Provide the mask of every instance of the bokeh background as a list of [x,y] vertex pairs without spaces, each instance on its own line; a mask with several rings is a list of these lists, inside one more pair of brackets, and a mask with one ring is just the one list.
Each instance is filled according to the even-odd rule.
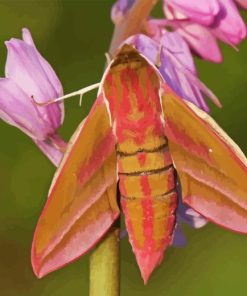
[[[0,121],[0,264],[0,296],[67,296],[88,295],[88,285],[89,275],[88,271],[89,259],[87,255],[70,265],[38,281],[33,274],[30,261],[30,249],[35,226],[46,199],[47,193],[55,168],[35,146],[29,138],[16,129]],[[111,39],[113,28],[109,15],[113,0],[63,0],[0,0],[0,75],[3,76],[6,53],[4,42],[12,37],[21,37],[21,27],[28,27],[31,31],[37,46],[41,52],[53,66],[62,82],[66,94],[100,80],[105,62],[104,54],[107,50]],[[143,285],[134,257],[127,239],[121,240],[121,296],[142,295],[168,296],[183,295],[197,296],[220,295],[247,295],[247,237],[229,232],[209,223],[205,228],[196,231],[184,226],[188,242],[186,248],[171,248],[167,251],[164,262],[153,274],[147,286]],[[226,46],[222,46],[225,60],[220,66],[196,59],[201,79],[218,95],[224,107],[221,111],[212,105],[212,115],[247,154],[247,41],[241,44],[239,53]],[[88,112],[95,98],[95,92],[84,96],[82,107],[78,106],[78,97],[65,101],[66,111],[65,122],[60,133],[67,141],[79,123]],[[158,6],[154,13],[159,14]]]

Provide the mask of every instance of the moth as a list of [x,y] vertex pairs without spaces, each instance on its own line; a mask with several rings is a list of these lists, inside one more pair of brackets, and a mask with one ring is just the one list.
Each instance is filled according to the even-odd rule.
[[99,94],[87,118],[80,124],[69,143],[67,151],[54,177],[46,204],[37,225],[32,246],[32,263],[35,274],[40,277],[63,266],[89,251],[104,235],[120,215],[116,191],[120,191],[120,200],[131,245],[145,283],[154,269],[162,260],[166,249],[171,244],[176,223],[176,211],[178,204],[178,193],[176,184],[178,179],[181,185],[183,202],[211,221],[225,228],[236,232],[247,233],[247,160],[240,149],[210,116],[192,104],[184,101],[175,94],[162,79],[155,67],[131,45],[124,45],[106,70],[100,85]]

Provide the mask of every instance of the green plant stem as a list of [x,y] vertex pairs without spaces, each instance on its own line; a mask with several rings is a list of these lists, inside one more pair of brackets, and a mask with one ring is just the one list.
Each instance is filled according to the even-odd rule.
[[[120,296],[120,246],[119,242],[120,224],[120,218],[118,220],[112,228],[111,228],[106,236],[97,246],[90,257],[90,279],[89,296]],[[132,7],[122,22],[116,25],[109,50],[109,52],[112,57],[115,55],[119,45],[127,38],[132,35],[141,32],[144,22],[157,2],[159,0],[136,0]]]
[[120,268],[119,231],[119,227],[112,227],[104,239],[96,248],[92,254],[90,258],[90,285],[89,289],[90,293],[90,296],[116,296],[120,295],[120,285],[119,280]]

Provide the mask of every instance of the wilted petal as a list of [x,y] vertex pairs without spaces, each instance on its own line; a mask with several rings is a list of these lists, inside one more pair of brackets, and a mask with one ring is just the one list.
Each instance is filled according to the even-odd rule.
[[132,6],[134,4],[135,0],[118,0],[113,6],[111,12],[111,18],[115,25],[116,24],[117,24],[123,20],[125,15],[129,10]]
[[222,56],[216,39],[209,29],[197,24],[191,23],[187,23],[181,24],[180,28],[177,29],[177,32],[182,36],[183,36],[193,50],[202,58],[213,62],[218,63],[222,62]]
[[235,45],[239,44],[246,36],[246,26],[238,11],[238,10],[235,4],[232,0],[218,0],[220,4],[220,11],[217,16],[214,25],[212,26],[212,30],[215,35],[220,39],[225,42],[230,44]]
[[[6,44],[8,51],[6,66],[5,68],[6,76],[14,80],[15,82],[23,91],[28,97],[34,96],[35,100],[41,102],[45,102],[50,99],[58,97],[59,95],[56,90],[46,73],[47,67],[44,69],[41,64],[39,56],[37,54],[37,50],[31,45],[21,40],[16,39],[12,39],[6,42]],[[46,123],[48,125],[54,129],[58,128],[61,124],[62,116],[60,107],[56,104],[53,104],[47,107],[38,107],[39,111],[42,115],[43,119]]]
[[204,25],[208,25],[212,23],[213,22],[215,17],[218,13],[220,9],[219,4],[217,0],[189,0],[191,1],[185,0],[165,0],[163,5],[168,5],[173,8],[177,11],[183,14],[183,15],[191,20]]
[[40,139],[44,139],[48,133],[53,132],[49,125],[45,124],[36,106],[31,102],[31,98],[29,98],[15,82],[10,78],[6,78],[4,79],[0,79],[0,115],[1,119],[5,120],[10,124],[16,126],[31,137],[35,136]]
[[247,0],[236,0],[236,2],[244,8],[247,9]]

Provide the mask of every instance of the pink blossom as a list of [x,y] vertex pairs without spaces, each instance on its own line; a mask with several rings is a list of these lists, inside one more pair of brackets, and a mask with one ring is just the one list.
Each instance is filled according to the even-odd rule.
[[[173,31],[177,31],[187,42],[193,51],[202,58],[214,62],[218,63],[222,62],[222,56],[217,41],[218,39],[234,47],[239,44],[242,40],[246,38],[247,32],[245,24],[240,14],[236,5],[233,0],[163,0],[163,8],[166,18],[166,19],[157,20],[150,18],[144,22],[143,31],[150,37],[156,40],[162,37],[166,27],[170,27]],[[112,16],[113,22],[117,25],[120,21],[124,21],[126,15],[135,2],[135,0],[119,0],[113,5],[112,12]],[[239,0],[237,1],[242,7],[247,8],[247,0]]]
[[56,166],[60,161],[63,153],[58,149],[66,144],[57,136],[57,130],[63,122],[64,111],[63,110],[63,103],[49,105],[45,107],[39,106],[33,102],[33,98],[38,102],[45,102],[50,99],[62,96],[63,92],[62,86],[54,71],[46,60],[39,53],[34,44],[30,33],[27,29],[23,29],[23,40],[13,38],[6,42],[8,52],[5,70],[5,78],[0,78],[0,117],[8,123],[18,128],[31,137],[37,145],[48,157]]
[[189,18],[189,19],[201,24],[206,25],[211,25],[214,20],[215,16],[217,16],[220,10],[220,6],[218,2],[219,1],[211,0],[192,0],[188,1],[182,0],[167,0],[165,1],[164,2],[164,9],[168,6],[172,9],[176,10],[176,11],[181,13],[182,18]]
[[235,4],[232,0],[217,0],[220,4],[220,11],[211,26],[213,34],[220,39],[226,43],[230,44],[235,45],[239,44],[242,40],[246,38],[246,25],[241,17]]
[[[193,1],[179,0],[170,0],[164,2],[164,11],[167,18],[173,21],[173,29],[178,31],[179,34],[183,36],[193,50],[200,56],[205,59],[215,62],[221,62],[222,59],[216,39],[217,38],[233,46],[238,45],[246,36],[246,27],[241,17],[235,4],[232,0]],[[204,5],[199,6],[199,2],[203,2]]]
[[189,22],[185,22],[180,26],[182,27],[178,27],[176,31],[186,40],[189,45],[197,54],[199,56],[202,58],[215,63],[219,63],[223,60],[221,52],[216,38],[211,32],[209,29],[201,25],[195,23]]

